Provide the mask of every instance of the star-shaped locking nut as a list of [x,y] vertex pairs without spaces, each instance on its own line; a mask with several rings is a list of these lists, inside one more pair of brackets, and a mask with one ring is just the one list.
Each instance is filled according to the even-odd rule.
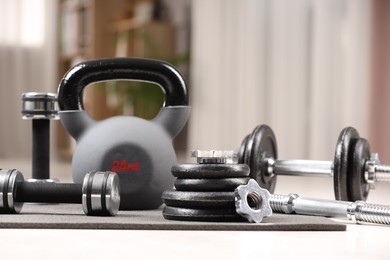
[[263,218],[267,217],[272,215],[272,210],[269,201],[271,196],[268,190],[261,188],[255,180],[251,178],[247,184],[238,186],[234,191],[235,195],[235,202],[236,212],[245,218],[250,222],[254,223],[258,223],[262,222]]

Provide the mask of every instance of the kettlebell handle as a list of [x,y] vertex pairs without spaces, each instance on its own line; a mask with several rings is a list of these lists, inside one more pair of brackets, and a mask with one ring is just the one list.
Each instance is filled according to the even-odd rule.
[[84,110],[82,95],[85,87],[92,83],[113,80],[132,80],[145,81],[158,84],[163,90],[165,94],[165,107],[178,106],[188,106],[188,94],[186,85],[184,80],[180,73],[171,65],[162,61],[149,59],[131,58],[111,58],[109,59],[100,59],[83,62],[70,69],[63,77],[58,88],[58,104],[60,110]]

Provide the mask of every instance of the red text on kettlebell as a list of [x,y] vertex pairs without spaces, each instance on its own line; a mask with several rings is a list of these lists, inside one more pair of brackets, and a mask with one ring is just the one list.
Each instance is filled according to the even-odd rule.
[[139,171],[140,169],[140,162],[127,163],[127,160],[121,160],[123,161],[116,160],[112,162],[112,166],[111,171],[114,172],[120,172],[118,171],[124,172],[135,171]]

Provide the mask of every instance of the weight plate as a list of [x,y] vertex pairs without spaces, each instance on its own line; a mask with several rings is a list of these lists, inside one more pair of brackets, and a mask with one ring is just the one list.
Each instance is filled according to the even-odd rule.
[[242,222],[246,220],[237,214],[234,208],[230,209],[231,208],[225,209],[193,209],[181,208],[166,206],[163,210],[163,218],[170,220],[193,221],[199,221],[222,222]]
[[242,164],[245,163],[245,157],[244,159],[246,147],[247,141],[249,137],[249,135],[247,135],[243,140],[239,149],[238,158],[238,162]]
[[249,176],[250,169],[249,169],[248,165],[244,164],[180,164],[172,166],[172,172],[173,176],[184,179],[193,178],[199,179],[200,178],[228,178],[241,177],[245,177]]
[[339,136],[337,143],[335,152],[333,169],[334,177],[333,177],[335,197],[337,200],[350,201],[348,189],[348,172],[353,171],[353,163],[348,163],[353,161],[353,148],[359,138],[357,130],[351,127],[347,127],[342,130]]
[[248,139],[245,146],[245,150],[244,159],[245,163],[249,165],[251,173],[250,172],[250,177],[256,180],[261,187],[267,189],[270,193],[274,192],[276,181],[276,175],[270,176],[268,173],[268,159],[277,159],[277,147],[276,138],[272,130],[269,126],[265,125],[261,125],[256,127]]
[[369,185],[365,180],[365,173],[366,169],[365,168],[366,162],[370,157],[370,149],[369,142],[363,138],[359,138],[355,145],[353,153],[353,158],[352,162],[353,164],[352,169],[354,170],[348,172],[348,185],[349,197],[350,201],[354,201],[361,200],[365,201],[367,198],[369,193],[369,189],[370,189]]
[[163,202],[168,206],[180,207],[189,208],[199,208],[197,209],[210,208],[214,209],[217,208],[235,208],[235,197],[234,192],[196,192],[184,191],[168,190],[163,192],[162,197]]
[[232,178],[210,179],[176,179],[175,183],[174,183],[176,190],[181,191],[233,191],[240,185],[245,185],[249,181],[250,177],[244,177],[242,178]]

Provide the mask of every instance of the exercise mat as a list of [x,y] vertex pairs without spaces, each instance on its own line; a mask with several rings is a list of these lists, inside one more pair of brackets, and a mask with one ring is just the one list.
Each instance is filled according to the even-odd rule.
[[201,222],[179,221],[167,220],[162,217],[162,208],[154,210],[140,211],[119,211],[117,216],[113,217],[105,217],[85,216],[81,205],[69,204],[55,204],[51,205],[33,204],[25,204],[20,214],[6,215],[0,215],[0,228],[65,229],[112,229],[135,230],[195,230],[252,231],[346,231],[346,225],[334,221],[323,217],[304,216],[298,215],[274,214],[270,217],[263,219],[263,222],[257,224],[242,222]]

